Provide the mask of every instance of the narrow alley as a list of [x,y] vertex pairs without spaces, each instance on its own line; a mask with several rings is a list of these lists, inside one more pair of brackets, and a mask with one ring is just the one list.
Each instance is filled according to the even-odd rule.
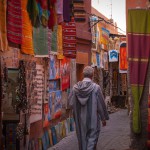
[[[120,109],[120,110],[112,114],[110,114],[110,119],[107,123],[106,127],[102,127],[101,133],[99,139],[97,146],[97,150],[125,150],[129,149],[130,141],[130,124],[129,117],[127,114],[127,110],[125,109]],[[70,135],[60,141],[59,143],[52,147],[47,150],[78,150],[78,145],[76,136],[75,132],[72,132]]]

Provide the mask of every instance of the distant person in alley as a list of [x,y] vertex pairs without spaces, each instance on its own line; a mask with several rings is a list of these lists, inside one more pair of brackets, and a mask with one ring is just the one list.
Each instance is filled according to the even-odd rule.
[[101,125],[101,121],[103,126],[106,126],[106,122],[109,118],[104,99],[100,86],[93,82],[92,79],[94,74],[94,70],[91,66],[87,66],[83,69],[83,73],[84,79],[76,84],[74,86],[70,94],[69,99],[69,104],[72,108],[76,126],[76,131],[80,150],[96,150],[96,147],[100,131]]

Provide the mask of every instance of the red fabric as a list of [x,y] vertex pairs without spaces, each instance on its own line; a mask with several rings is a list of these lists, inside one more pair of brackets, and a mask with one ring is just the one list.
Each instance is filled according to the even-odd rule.
[[17,44],[21,44],[22,42],[22,20],[21,5],[21,0],[8,0],[7,3],[7,39],[12,42]]
[[74,19],[72,19],[71,22],[67,23],[63,23],[63,52],[64,56],[71,58],[76,58],[76,25],[74,21]]

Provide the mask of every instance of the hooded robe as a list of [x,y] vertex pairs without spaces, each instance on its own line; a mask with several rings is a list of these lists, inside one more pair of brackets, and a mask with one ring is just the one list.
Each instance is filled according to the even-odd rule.
[[76,127],[76,131],[79,144],[79,149],[82,150],[95,150],[96,148],[97,143],[100,131],[101,123],[100,121],[108,120],[109,118],[104,99],[100,86],[92,82],[91,79],[85,77],[83,81],[80,81],[76,84],[74,86],[69,98],[69,104],[73,109],[73,113],[75,121]]

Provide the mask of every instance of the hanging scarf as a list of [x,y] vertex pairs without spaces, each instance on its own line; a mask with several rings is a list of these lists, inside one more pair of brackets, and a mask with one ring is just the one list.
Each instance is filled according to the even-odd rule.
[[141,98],[143,91],[144,86],[145,84],[145,80],[147,72],[148,65],[150,58],[150,27],[150,10],[134,9],[136,10],[129,10],[128,13],[128,27],[127,25],[128,33],[128,51],[130,74],[130,79],[131,87],[133,98],[134,103],[133,112],[133,132],[138,133],[142,132],[141,131],[140,106]]

